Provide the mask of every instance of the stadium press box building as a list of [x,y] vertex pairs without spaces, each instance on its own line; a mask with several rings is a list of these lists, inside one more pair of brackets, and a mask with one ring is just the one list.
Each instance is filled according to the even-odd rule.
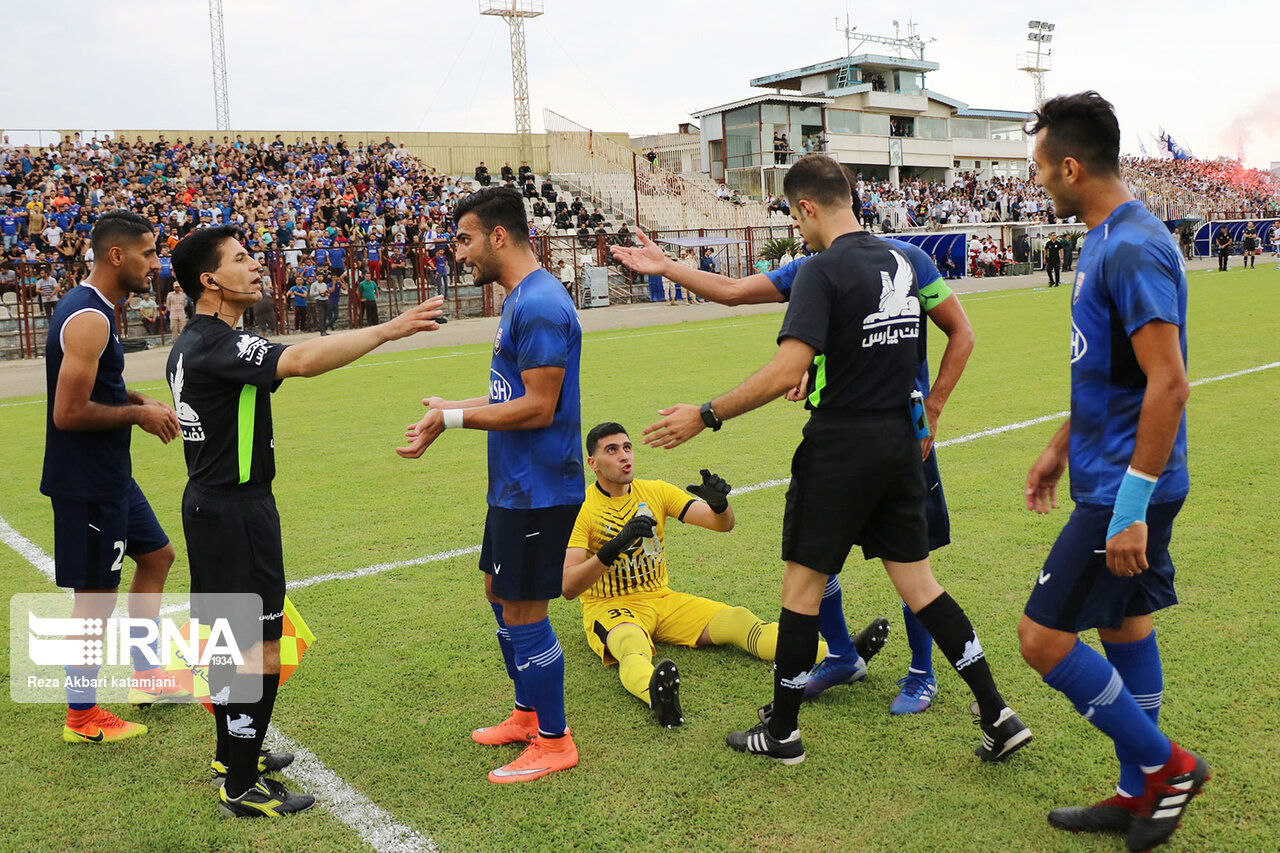
[[[906,178],[950,182],[958,172],[975,172],[980,179],[1028,177],[1028,146],[1024,125],[1031,115],[1022,111],[978,109],[925,88],[926,73],[938,70],[939,64],[921,59],[859,54],[751,79],[750,85],[775,91],[692,113],[699,121],[702,162],[712,179],[753,195],[780,194],[783,176],[790,163],[811,150],[823,151],[869,178],[887,179],[895,185]],[[786,135],[787,150],[775,149],[774,135]]]

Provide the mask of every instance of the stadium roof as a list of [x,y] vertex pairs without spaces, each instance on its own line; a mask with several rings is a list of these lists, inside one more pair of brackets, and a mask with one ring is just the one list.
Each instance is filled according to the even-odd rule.
[[843,57],[812,65],[755,78],[749,81],[751,86],[800,90],[802,78],[813,75],[837,70],[846,66],[860,66],[864,65],[889,67],[922,72],[936,71],[940,67],[937,63],[920,60],[869,54],[861,54],[853,56]]
[[972,108],[966,103],[931,90],[926,90],[926,94],[930,99],[938,101],[957,110],[956,117],[965,118],[989,118],[1026,121],[1032,118],[1030,112],[989,109]]
[[809,96],[782,94],[769,94],[756,96],[725,104],[692,112],[691,116],[701,118],[707,115],[720,113],[763,102],[777,102],[816,105],[828,105],[833,102],[833,98],[818,96]]

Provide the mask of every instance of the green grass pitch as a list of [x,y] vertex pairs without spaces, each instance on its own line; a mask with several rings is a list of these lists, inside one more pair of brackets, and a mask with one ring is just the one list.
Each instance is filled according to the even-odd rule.
[[[893,719],[887,709],[908,661],[897,600],[879,564],[851,558],[842,577],[850,622],[886,614],[894,630],[864,683],[835,689],[801,713],[808,760],[793,769],[732,753],[723,744],[725,732],[748,725],[771,692],[769,666],[735,649],[659,649],[681,667],[686,726],[663,731],[585,645],[577,603],[553,601],[551,617],[565,649],[567,709],[582,758],[579,768],[528,785],[490,786],[484,775],[517,751],[474,745],[467,733],[504,717],[512,699],[473,553],[356,578],[318,583],[290,594],[319,638],[294,679],[281,691],[275,722],[355,788],[445,850],[659,850],[836,849],[1030,851],[1119,850],[1121,840],[1058,834],[1044,820],[1048,809],[1109,796],[1118,769],[1108,744],[1019,659],[1015,630],[1030,584],[1069,511],[1069,500],[1047,519],[1021,507],[1025,472],[1057,425],[1046,423],[942,449],[940,459],[952,517],[954,543],[934,556],[935,574],[970,614],[1004,694],[1036,734],[1030,746],[1001,766],[978,762],[967,689],[936,652],[941,693],[928,713]],[[1194,387],[1188,408],[1193,487],[1173,538],[1182,604],[1156,617],[1167,673],[1162,726],[1212,763],[1214,776],[1174,837],[1171,850],[1274,850],[1280,814],[1280,715],[1275,664],[1280,452],[1271,432],[1280,415],[1280,368]],[[391,452],[425,396],[466,397],[485,392],[489,346],[383,354],[318,379],[288,381],[274,397],[279,500],[290,580],[476,546],[482,530],[485,482],[484,435],[450,431],[416,463]],[[345,851],[361,847],[360,837],[323,808],[283,821],[232,821],[218,817],[207,773],[213,737],[207,712],[191,705],[116,711],[152,727],[148,736],[99,749],[60,742],[61,706],[17,704],[0,700],[0,850],[222,850]],[[771,356],[780,314],[587,334],[582,368],[583,426],[616,419],[638,436],[664,404],[702,401],[735,385]],[[1069,288],[974,294],[963,300],[977,333],[977,349],[941,422],[942,440],[1056,412],[1068,407]],[[736,496],[737,528],[726,536],[676,524],[667,535],[673,587],[747,606],[769,620],[778,616],[782,487]],[[1194,381],[1279,361],[1280,276],[1268,265],[1253,271],[1190,274],[1190,376]],[[637,474],[685,485],[705,466],[739,487],[785,477],[805,412],[780,400],[672,451],[638,450]],[[0,405],[5,471],[0,483],[0,517],[51,554],[53,545],[50,505],[37,491],[43,439],[43,405]],[[180,450],[139,432],[134,437],[135,474],[178,548],[170,589],[186,588],[186,557],[178,514],[184,474]],[[12,594],[54,589],[16,552],[0,547],[0,584]],[[157,381],[139,387],[167,399]],[[943,342],[931,335],[935,365]]]

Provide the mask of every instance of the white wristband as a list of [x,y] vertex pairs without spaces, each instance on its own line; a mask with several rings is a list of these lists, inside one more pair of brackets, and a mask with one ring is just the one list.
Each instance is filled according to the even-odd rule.
[[463,428],[464,409],[457,408],[455,409],[447,409],[443,410],[443,421],[445,429],[456,428]]

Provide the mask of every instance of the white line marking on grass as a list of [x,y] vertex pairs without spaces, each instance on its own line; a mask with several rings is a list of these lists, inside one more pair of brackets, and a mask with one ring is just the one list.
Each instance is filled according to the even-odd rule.
[[481,546],[475,545],[404,560],[377,564],[350,571],[328,573],[301,578],[288,582],[286,587],[291,590],[305,587],[332,580],[345,580],[366,577],[397,569],[429,563],[480,552]]
[[[369,367],[378,367],[452,358],[464,356],[489,356],[491,352],[487,349],[474,352],[463,352],[385,361],[357,362],[337,369],[346,370]],[[605,337],[592,337],[593,341],[629,340],[639,337],[689,333],[707,331],[706,328],[687,329],[683,328],[646,331],[639,328],[630,334]],[[736,328],[760,324],[736,323],[716,326],[715,329],[728,328]],[[457,344],[457,346],[484,346],[483,341],[472,344]]]
[[40,572],[51,582],[55,582],[55,569],[54,560],[38,545],[20,534],[4,519],[0,516],[0,541],[8,546]]
[[1245,369],[1238,371],[1213,377],[1196,380],[1189,383],[1191,387],[1196,387],[1207,383],[1235,378],[1250,374],[1280,367],[1280,362],[1273,362],[1267,364]]
[[382,853],[436,853],[438,848],[432,839],[395,820],[393,816],[350,785],[320,761],[308,748],[283,734],[275,725],[270,725],[267,734],[268,745],[275,750],[293,753],[296,758],[286,774],[299,785],[299,789],[314,794],[327,805],[328,811],[357,833],[364,842]]

